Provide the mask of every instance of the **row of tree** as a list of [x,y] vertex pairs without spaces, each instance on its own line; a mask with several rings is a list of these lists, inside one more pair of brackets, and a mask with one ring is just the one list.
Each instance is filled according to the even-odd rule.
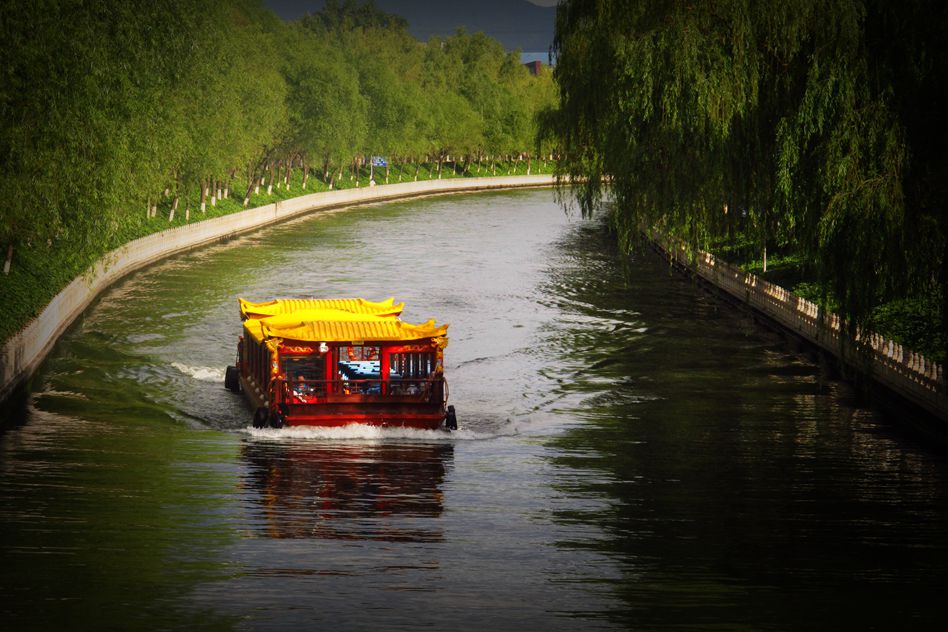
[[586,178],[579,188],[581,206],[587,212],[599,204],[606,189],[616,196],[614,224],[627,244],[643,225],[662,226],[701,245],[705,239],[725,234],[742,220],[755,229],[760,244],[783,244],[802,256],[837,299],[850,325],[863,323],[877,304],[902,297],[937,292],[946,306],[948,211],[948,124],[943,114],[948,103],[948,9],[937,0],[853,0],[777,3],[761,0],[697,2],[690,0],[564,0],[557,10],[556,41],[559,107],[547,115],[544,128],[565,153],[560,174]]
[[248,200],[252,188],[286,179],[294,167],[332,182],[344,165],[361,164],[374,154],[400,160],[443,160],[447,155],[492,156],[535,152],[535,113],[556,99],[550,73],[533,76],[497,42],[483,35],[462,33],[421,43],[410,37],[403,19],[380,12],[371,4],[328,2],[323,10],[293,23],[285,23],[254,0],[101,0],[14,0],[6,4],[0,30],[3,54],[0,60],[0,245],[42,244],[86,251],[102,250],[105,236],[133,217],[155,214],[159,198],[195,210],[226,188]]

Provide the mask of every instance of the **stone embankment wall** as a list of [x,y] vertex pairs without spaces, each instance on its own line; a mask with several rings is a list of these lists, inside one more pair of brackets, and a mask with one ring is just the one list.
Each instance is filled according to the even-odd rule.
[[127,274],[170,255],[318,210],[426,195],[528,187],[551,186],[554,178],[548,175],[520,176],[432,180],[314,193],[256,208],[167,230],[138,239],[105,255],[85,274],[77,278],[58,294],[41,313],[5,344],[0,352],[0,402],[6,400],[16,388],[31,376],[67,327],[83,312],[99,293]]
[[948,421],[948,400],[942,366],[877,334],[868,334],[862,342],[862,353],[857,353],[855,346],[841,330],[841,321],[836,314],[824,313],[817,305],[759,277],[721,260],[706,252],[694,253],[682,242],[654,233],[650,237],[655,244],[678,265],[690,269],[700,277],[807,340],[861,371],[868,373],[871,378],[905,399],[914,403],[943,421]]

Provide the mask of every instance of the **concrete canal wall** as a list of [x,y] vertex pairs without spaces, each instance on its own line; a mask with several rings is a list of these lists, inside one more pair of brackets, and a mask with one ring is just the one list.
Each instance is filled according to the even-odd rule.
[[437,194],[545,186],[553,185],[553,177],[547,175],[479,178],[460,178],[402,183],[315,193],[228,215],[162,231],[136,240],[106,254],[85,274],[75,279],[53,299],[43,311],[5,344],[0,352],[0,402],[4,401],[33,374],[63,332],[90,304],[99,293],[127,274],[170,255],[224,239],[271,224],[319,210],[390,200]]
[[906,400],[915,404],[942,421],[948,421],[948,399],[942,366],[877,334],[868,334],[863,341],[865,353],[857,353],[852,344],[841,330],[841,323],[837,314],[825,314],[817,305],[765,280],[718,259],[708,252],[693,252],[682,242],[653,233],[651,239],[675,264],[690,270],[709,283],[726,292],[802,338],[828,352],[841,361],[868,375],[872,379]]

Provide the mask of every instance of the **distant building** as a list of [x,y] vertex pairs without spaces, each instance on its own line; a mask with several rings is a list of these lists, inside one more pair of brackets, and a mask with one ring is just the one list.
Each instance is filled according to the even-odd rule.
[[539,60],[535,60],[524,64],[528,69],[531,74],[535,76],[539,74],[542,67],[543,67],[543,63]]

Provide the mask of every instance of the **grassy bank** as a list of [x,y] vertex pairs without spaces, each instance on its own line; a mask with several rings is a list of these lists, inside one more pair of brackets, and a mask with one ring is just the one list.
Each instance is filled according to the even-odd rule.
[[[5,342],[45,308],[52,298],[74,279],[82,274],[104,254],[135,239],[164,230],[245,210],[242,204],[243,190],[231,190],[228,195],[212,205],[209,198],[205,212],[193,207],[188,211],[183,202],[169,220],[172,202],[169,196],[160,200],[156,217],[147,218],[144,208],[121,223],[99,225],[98,241],[71,241],[66,234],[55,243],[30,243],[16,249],[9,274],[0,278],[5,299],[0,304],[0,338]],[[329,190],[327,183],[311,174],[304,190],[302,169],[295,169],[288,186],[274,184],[270,194],[265,186],[251,196],[248,208],[262,206],[281,200]],[[526,175],[527,162],[517,160],[510,162],[482,162],[479,174],[477,163],[444,163],[441,174],[441,179],[485,176]],[[393,165],[387,174],[389,183],[413,181],[417,173],[418,180],[438,179],[437,163]],[[357,176],[347,170],[334,183],[333,189],[345,189],[370,186],[369,167],[362,167]],[[530,173],[552,173],[553,163],[533,160]],[[385,168],[376,168],[374,180],[380,185],[385,183]]]
[[[801,256],[778,248],[768,252],[766,273],[759,242],[742,237],[727,241],[712,242],[710,249],[713,254],[733,264],[770,282],[785,288],[797,295],[820,305],[829,311],[839,313],[839,303],[827,285],[820,282],[817,271],[807,264]],[[944,338],[943,316],[939,296],[933,293],[883,303],[873,311],[868,323],[868,328],[937,362],[944,363],[946,342]]]

